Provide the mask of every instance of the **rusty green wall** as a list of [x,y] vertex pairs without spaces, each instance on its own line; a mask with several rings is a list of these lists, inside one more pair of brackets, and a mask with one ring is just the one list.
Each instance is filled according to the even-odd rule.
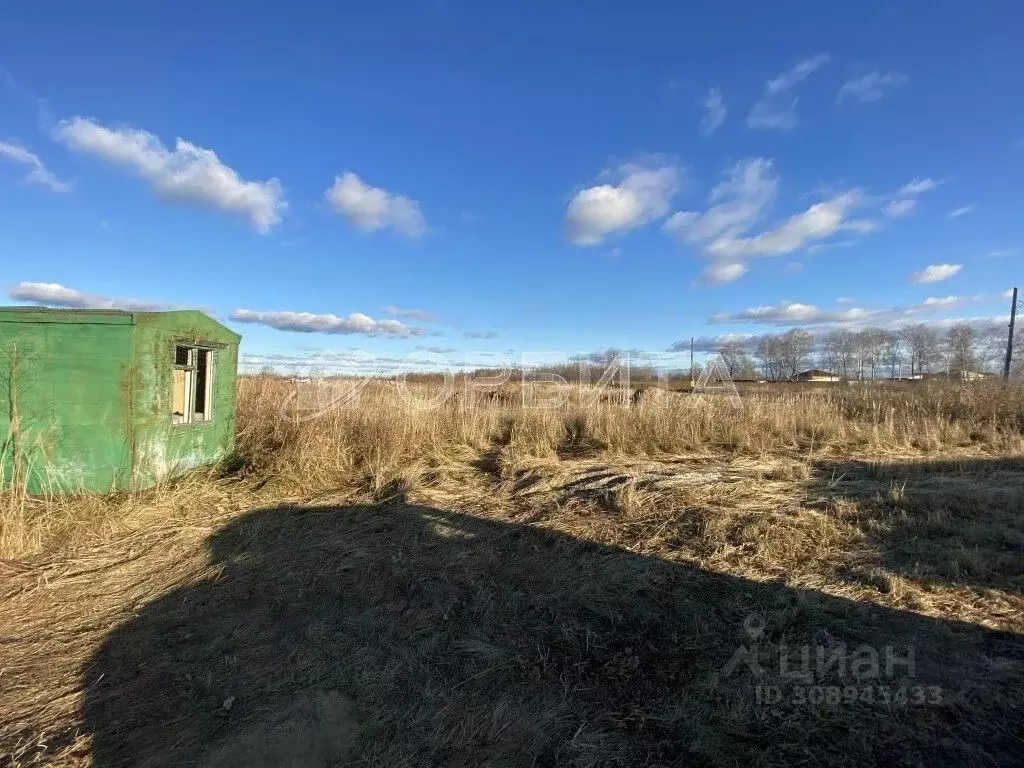
[[[127,486],[131,478],[131,459],[128,439],[131,392],[130,383],[133,331],[129,316],[75,315],[55,323],[51,314],[27,311],[0,322],[0,469],[0,486],[12,482],[16,451],[30,493],[85,490],[103,492]],[[16,434],[12,432],[12,415],[19,427]]]
[[[91,491],[98,492],[143,488],[198,466],[218,461],[234,449],[238,336],[201,312],[187,311],[159,313],[72,312],[32,309],[5,310],[0,318],[0,488],[13,482],[16,455],[30,493]],[[213,419],[198,425],[171,424],[171,405],[174,345],[201,342],[217,344],[214,366]]]
[[[133,463],[132,475],[136,487],[144,487],[197,467],[215,462],[229,454],[234,447],[238,337],[201,312],[168,312],[156,314],[140,314],[136,316],[134,356],[135,378],[131,432]],[[171,407],[174,347],[178,344],[192,345],[205,342],[223,345],[214,352],[214,373],[211,420],[199,424],[177,425],[171,423]]]

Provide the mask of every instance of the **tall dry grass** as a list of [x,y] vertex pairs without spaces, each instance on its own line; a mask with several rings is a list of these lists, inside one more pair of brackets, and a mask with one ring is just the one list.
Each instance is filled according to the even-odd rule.
[[[305,386],[270,376],[239,381],[237,457],[227,466],[194,473],[145,491],[108,496],[32,498],[14,492],[3,495],[3,547],[0,562],[0,614],[8,619],[0,660],[0,752],[12,766],[104,766],[215,748],[215,756],[240,745],[232,737],[316,689],[352,692],[369,727],[359,746],[365,764],[485,764],[506,753],[514,763],[528,742],[546,765],[663,765],[702,759],[708,764],[794,764],[812,754],[821,764],[921,764],[939,742],[948,764],[1007,764],[1022,709],[1021,469],[1022,438],[1023,391],[999,386],[762,387],[743,392],[740,409],[724,394],[630,393],[544,387],[533,396],[519,387],[449,391],[421,382],[406,392],[392,382],[371,382],[355,401],[352,381]],[[914,646],[918,681],[949,692],[948,707],[796,707],[754,712],[752,678],[718,676],[753,612],[765,621],[764,654],[802,645]],[[514,724],[507,739],[493,724]]]
[[581,454],[632,457],[726,453],[759,457],[807,451],[819,456],[882,456],[972,451],[1005,454],[1024,449],[1024,387],[984,384],[964,386],[875,386],[815,388],[781,386],[747,391],[737,400],[722,392],[677,393],[653,390],[634,401],[627,392],[580,387],[552,387],[533,393],[511,384],[495,390],[417,385],[402,388],[390,382],[374,382],[353,396],[350,384],[340,382],[310,400],[325,407],[302,409],[301,385],[273,377],[242,378],[239,385],[237,449],[252,476],[277,479],[294,486],[321,489],[359,481],[376,489],[449,465],[488,455],[504,468],[532,459]]
[[682,456],[770,457],[788,455],[806,460],[833,457],[881,458],[916,455],[1015,455],[1024,450],[1024,387],[990,382],[965,385],[882,385],[815,387],[771,385],[745,390],[737,401],[724,392],[686,393],[651,390],[634,399],[628,391],[572,386],[506,384],[496,388],[419,383],[405,387],[389,381],[296,383],[275,376],[242,377],[238,384],[236,457],[229,463],[245,469],[225,481],[223,467],[197,472],[151,489],[125,494],[30,497],[16,486],[0,493],[0,559],[66,546],[85,546],[151,525],[192,519],[199,510],[235,508],[268,494],[298,497],[342,489],[364,500],[378,500],[427,483],[460,482],[470,466],[500,480],[511,478],[535,463],[582,457],[603,457],[612,460]]

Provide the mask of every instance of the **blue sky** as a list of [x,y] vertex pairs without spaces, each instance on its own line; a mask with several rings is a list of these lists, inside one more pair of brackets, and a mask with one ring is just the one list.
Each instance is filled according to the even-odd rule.
[[444,349],[455,360],[487,351],[559,356],[615,345],[662,354],[680,339],[766,332],[796,323],[815,326],[999,317],[1024,255],[1024,98],[1023,8],[1013,3],[523,3],[508,5],[433,0],[355,5],[234,3],[20,3],[5,10],[0,30],[0,249],[7,302],[131,306],[126,301],[207,308],[242,334],[247,355],[289,355],[357,347],[377,356],[401,358],[421,347]]

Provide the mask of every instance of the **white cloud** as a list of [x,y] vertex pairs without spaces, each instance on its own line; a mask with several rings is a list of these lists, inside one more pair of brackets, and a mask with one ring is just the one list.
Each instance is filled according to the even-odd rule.
[[847,81],[839,90],[837,101],[842,102],[849,97],[863,103],[878,101],[891,91],[905,84],[907,80],[906,76],[900,72],[892,71],[884,74],[876,70],[861,77]]
[[424,309],[416,308],[403,309],[393,305],[381,307],[381,311],[390,316],[395,317],[403,317],[431,323],[437,322],[438,318],[435,314]]
[[[755,347],[757,336],[751,333],[728,333],[715,336],[699,336],[692,339],[693,348],[695,352],[706,353],[718,352],[725,343],[732,342],[739,342],[749,348]],[[691,338],[686,338],[675,342],[668,348],[668,353],[684,353],[689,352],[691,345]]]
[[348,219],[351,225],[360,230],[370,232],[390,227],[400,234],[410,238],[419,238],[426,230],[426,222],[417,202],[405,196],[392,194],[383,189],[366,185],[356,173],[346,172],[336,177],[332,187],[325,192],[325,198],[335,211]]
[[616,360],[635,361],[652,361],[662,356],[636,348],[623,349],[611,347],[590,352],[573,354],[568,357],[569,363],[586,363],[602,365],[607,365]]
[[953,219],[964,215],[973,214],[976,210],[976,206],[973,204],[969,205],[963,206],[950,210],[946,215],[946,218]]
[[568,238],[574,245],[587,246],[600,244],[609,234],[625,232],[664,216],[668,212],[671,199],[679,189],[679,170],[673,165],[649,167],[639,163],[631,163],[622,166],[613,174],[622,180],[617,184],[602,184],[583,189],[574,196],[567,209],[566,220]]
[[893,198],[883,206],[882,211],[888,218],[901,218],[913,212],[918,205],[917,196],[932,190],[944,182],[935,180],[929,177],[919,177],[913,179],[902,187]]
[[701,104],[706,111],[706,113],[702,119],[700,127],[700,131],[702,135],[708,136],[714,133],[724,122],[726,118],[727,112],[723,97],[719,88],[715,87],[710,89]]
[[333,314],[317,314],[305,312],[283,311],[257,311],[241,308],[231,312],[230,318],[236,322],[258,324],[284,331],[333,334],[356,334],[377,337],[405,338],[425,335],[424,329],[408,326],[396,320],[375,320],[363,313],[353,313],[344,318]]
[[893,200],[887,203],[882,209],[884,214],[891,218],[897,218],[905,216],[911,213],[917,207],[917,201],[911,198],[905,199]]
[[839,297],[835,300],[837,304],[846,305],[852,304],[855,300],[851,297]]
[[705,250],[708,254],[718,258],[735,260],[745,257],[772,256],[792,253],[815,241],[826,239],[843,230],[868,231],[868,222],[846,218],[860,202],[860,195],[856,189],[839,195],[829,200],[815,204],[803,212],[792,216],[778,227],[751,237],[737,237],[727,234],[711,242]]
[[748,271],[748,267],[744,264],[740,263],[720,262],[715,262],[706,267],[701,273],[705,284],[717,285],[730,283],[740,278]]
[[936,308],[946,308],[958,305],[962,302],[962,298],[955,296],[948,296],[946,297],[932,297],[926,298],[923,304],[925,307]]
[[[814,305],[785,301],[777,305],[764,305],[751,307],[734,314],[716,314],[709,319],[711,323],[743,322],[774,325],[786,325],[819,321],[827,314]],[[843,313],[831,313],[838,316]]]
[[736,313],[719,313],[710,317],[709,322],[713,324],[735,323],[780,326],[809,325],[827,327],[871,325],[885,327],[895,327],[910,322],[918,322],[922,315],[939,312],[958,306],[966,301],[962,297],[950,296],[942,298],[929,298],[920,304],[882,309],[872,309],[852,307],[835,310],[825,310],[815,305],[789,301],[783,301],[776,305],[753,306]]
[[986,256],[990,258],[1003,258],[1015,255],[1017,253],[1017,249],[1013,248],[1004,248],[1000,249],[995,249],[987,253]]
[[778,189],[778,181],[771,160],[759,158],[739,162],[729,171],[726,179],[713,189],[710,198],[711,206],[704,212],[682,211],[671,214],[661,229],[684,243],[702,243],[702,253],[720,263],[705,269],[705,276],[715,283],[715,276],[736,279],[748,270],[741,263],[747,259],[761,256],[768,257],[792,253],[806,247],[815,252],[823,250],[830,245],[837,247],[849,245],[848,241],[832,244],[818,243],[844,231],[863,234],[874,231],[878,225],[875,221],[849,218],[862,201],[862,194],[856,189],[841,193],[830,199],[813,205],[804,212],[794,215],[776,227],[752,236],[745,236],[775,199]]
[[157,136],[143,129],[110,129],[89,118],[75,117],[60,122],[54,130],[54,138],[74,150],[99,157],[108,162],[130,168],[147,181],[157,194],[172,199],[204,203],[222,211],[246,217],[257,232],[265,233],[281,221],[281,216],[287,205],[280,182],[274,178],[264,181],[244,181],[234,169],[222,163],[215,152],[177,137],[174,150],[167,149]]
[[57,283],[33,282],[22,282],[8,290],[8,297],[13,300],[64,308],[89,309],[116,309],[141,312],[167,310],[169,305],[143,301],[132,298],[110,298],[82,292]]
[[1013,290],[1014,289],[1010,288],[1001,293],[1000,296],[1003,299],[1013,299]]
[[44,186],[55,192],[63,193],[71,191],[71,184],[60,180],[50,171],[36,154],[19,144],[0,141],[0,158],[27,167],[28,172],[25,178],[25,182]]
[[836,312],[824,311],[815,306],[784,302],[777,306],[755,307],[733,314],[717,314],[708,319],[710,323],[739,323],[783,327],[802,327],[813,332],[821,332],[836,328],[849,328],[853,330],[868,327],[878,327],[895,330],[910,324],[924,323],[938,330],[943,330],[953,325],[964,323],[981,328],[994,324],[1004,324],[1009,316],[977,316],[930,318],[921,313],[940,311],[945,307],[919,305],[907,308],[896,307],[882,310],[852,309]]
[[[437,371],[439,362],[436,355],[457,351],[438,348],[418,346],[413,354],[398,356],[379,356],[360,349],[305,351],[282,353],[242,353],[239,357],[239,365],[242,370],[255,372],[268,368],[284,374],[315,378],[326,376],[370,376],[399,375],[416,371]],[[442,363],[446,368],[465,368],[481,367],[489,363],[484,358],[488,353],[478,352],[476,360],[447,359]]]
[[789,70],[770,81],[766,85],[766,91],[773,93],[777,93],[789,90],[804,80],[811,74],[829,62],[831,58],[829,54],[823,53],[802,61]]
[[941,181],[937,181],[929,177],[919,177],[913,179],[902,187],[898,192],[898,196],[905,197],[917,195],[933,190],[941,184]]
[[728,171],[725,179],[712,190],[709,200],[712,204],[704,213],[686,211],[676,212],[665,221],[662,230],[687,243],[695,243],[723,235],[738,235],[748,230],[758,219],[775,198],[778,190],[778,181],[771,159],[755,158],[738,162]]
[[463,334],[464,337],[472,339],[493,339],[498,337],[498,333],[494,331],[465,331]]
[[800,83],[831,60],[829,54],[820,54],[799,63],[791,69],[766,83],[761,99],[755,104],[747,118],[748,127],[755,129],[780,130],[784,131],[792,129],[798,122],[796,111],[798,98],[791,95],[791,91]]
[[928,265],[924,270],[913,273],[910,278],[911,282],[921,284],[936,283],[952,277],[961,271],[963,265],[947,264]]

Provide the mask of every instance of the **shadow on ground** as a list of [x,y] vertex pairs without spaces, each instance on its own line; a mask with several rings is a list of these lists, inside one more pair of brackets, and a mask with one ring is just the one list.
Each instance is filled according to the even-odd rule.
[[872,560],[845,575],[888,592],[890,586],[879,569],[925,584],[957,584],[1024,594],[1024,459],[964,459],[908,462],[823,462],[816,466],[808,493],[821,505],[858,526],[864,533]]
[[280,508],[258,510],[223,527],[208,543],[220,577],[165,595],[112,633],[86,669],[84,716],[96,766],[376,766],[981,765],[1014,764],[1024,753],[1024,637],[704,571],[545,531],[431,508],[396,504],[376,507]]

